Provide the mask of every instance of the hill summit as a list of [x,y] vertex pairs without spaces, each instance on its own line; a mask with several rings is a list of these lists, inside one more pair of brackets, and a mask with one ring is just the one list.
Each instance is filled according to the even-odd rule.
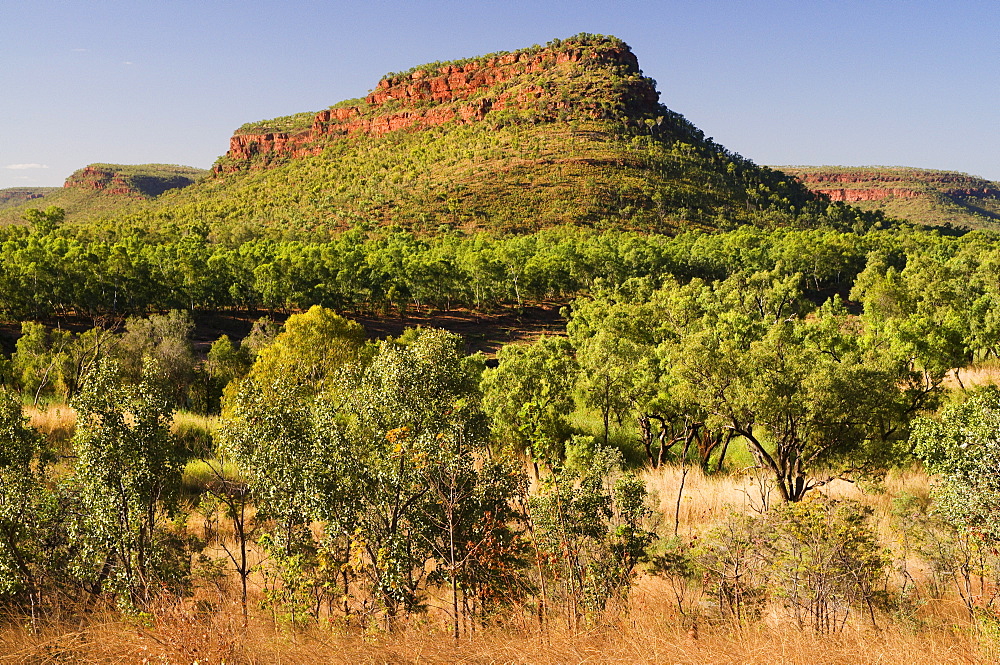
[[289,237],[325,237],[351,227],[394,226],[422,233],[446,228],[464,231],[526,232],[557,225],[673,232],[685,228],[725,228],[747,223],[766,225],[871,224],[874,217],[859,221],[856,210],[822,201],[793,179],[728,151],[680,115],[660,103],[655,81],[643,75],[635,55],[624,41],[610,36],[583,34],[539,46],[448,62],[436,62],[385,75],[365,98],[342,101],[326,109],[245,124],[232,135],[228,152],[215,163],[212,178],[162,198],[174,222],[196,215],[219,233],[244,238],[248,232]]
[[[518,233],[565,225],[672,233],[687,228],[719,229],[741,225],[870,227],[883,219],[815,195],[793,178],[732,153],[662,103],[654,81],[643,75],[637,58],[625,42],[610,36],[582,34],[523,49],[447,62],[436,62],[385,75],[364,98],[341,101],[326,109],[244,124],[230,139],[228,152],[213,165],[211,175],[189,186],[170,189],[151,199],[119,196],[120,208],[66,209],[74,220],[104,216],[129,231],[139,227],[149,232],[191,226],[206,230],[212,239],[235,243],[258,236],[321,240],[349,229],[403,228],[417,233],[466,232]],[[81,186],[106,182],[93,173],[79,181]]]
[[[654,81],[642,76],[637,59],[624,42],[611,38],[558,41],[550,45],[449,63],[434,63],[383,77],[372,92],[363,99],[350,100],[312,115],[307,113],[242,126],[232,138],[227,158],[216,165],[216,172],[231,171],[280,159],[321,153],[328,139],[360,134],[379,137],[398,130],[483,122],[489,114],[491,124],[525,121],[540,123],[574,118],[595,120],[619,118],[637,127],[643,118],[655,119],[659,106]],[[599,73],[561,86],[553,75],[560,67],[575,80],[587,73]]]

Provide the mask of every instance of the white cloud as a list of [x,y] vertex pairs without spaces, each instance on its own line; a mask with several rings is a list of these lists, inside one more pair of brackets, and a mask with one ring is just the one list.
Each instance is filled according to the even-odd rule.
[[46,165],[35,163],[23,163],[21,164],[11,164],[6,166],[5,168],[11,170],[18,170],[41,169],[45,169],[50,168]]

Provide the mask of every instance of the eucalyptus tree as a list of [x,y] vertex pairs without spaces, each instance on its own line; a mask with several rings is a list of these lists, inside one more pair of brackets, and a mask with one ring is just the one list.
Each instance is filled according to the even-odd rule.
[[914,522],[922,527],[917,534],[925,557],[933,567],[934,573],[953,583],[971,618],[992,623],[1000,596],[994,591],[1000,578],[1000,558],[997,553],[1000,540],[1000,484],[996,471],[1000,461],[1000,391],[994,385],[974,391],[966,400],[943,409],[938,419],[921,418],[914,425],[911,439],[915,452],[935,478],[931,488],[934,509],[930,515],[919,516]]
[[46,497],[46,470],[47,456],[41,439],[29,426],[23,414],[20,399],[4,390],[0,395],[0,601],[26,600],[31,609],[33,618],[42,593],[44,570],[38,566],[42,555],[43,538],[40,533],[40,519]]
[[1000,462],[1000,390],[993,386],[981,389],[964,401],[944,409],[939,419],[921,418],[916,423],[911,437],[916,453],[938,479],[933,486],[936,509],[954,529],[972,532],[991,548],[995,548],[1000,541],[1000,480],[995,472]]
[[139,385],[120,381],[120,374],[110,361],[103,361],[87,376],[82,389],[72,402],[77,414],[77,428],[72,443],[76,461],[70,489],[80,507],[69,532],[77,547],[72,571],[96,593],[109,592],[124,607],[140,608],[148,604],[161,588],[180,590],[185,582],[191,559],[184,542],[170,524],[181,479],[183,458],[180,446],[170,432],[171,404],[148,368]]
[[[360,378],[348,406],[355,420],[355,449],[363,460],[358,523],[367,557],[364,569],[372,590],[382,606],[387,625],[392,625],[400,612],[412,612],[420,607],[420,591],[427,563],[435,557],[433,522],[427,519],[436,496],[428,480],[436,477],[446,483],[449,473],[441,476],[430,470],[443,465],[460,465],[463,457],[486,448],[488,430],[481,410],[478,384],[482,369],[482,358],[462,354],[460,337],[439,329],[417,329],[409,332],[399,339],[379,342],[371,362]],[[474,494],[457,497],[436,481],[433,485],[449,494],[451,503],[470,500]],[[455,529],[454,505],[446,521],[449,529]],[[455,572],[454,551],[449,566]]]
[[545,615],[552,603],[563,603],[570,629],[576,629],[581,618],[594,618],[613,599],[627,597],[639,563],[646,559],[646,549],[656,536],[645,527],[652,512],[646,507],[647,491],[644,481],[636,475],[622,472],[622,456],[617,449],[598,446],[583,469],[558,467],[542,481],[538,490],[530,499],[530,513],[533,542],[539,554],[537,565],[542,596],[540,614]]
[[713,426],[725,428],[744,439],[758,464],[770,473],[782,498],[787,501],[797,501],[820,481],[814,474],[838,466],[833,475],[887,462],[895,444],[906,438],[902,427],[911,416],[911,396],[904,387],[911,376],[908,365],[899,356],[888,353],[861,333],[858,323],[832,302],[808,319],[791,318],[759,326],[756,335],[747,335],[747,320],[728,311],[719,315],[714,324],[681,338],[672,354],[673,370],[685,399],[706,411]]
[[360,324],[346,319],[331,310],[318,306],[313,306],[306,312],[290,316],[286,321],[282,331],[270,342],[259,349],[246,378],[265,389],[276,381],[285,380],[305,387],[308,393],[315,394],[335,384],[340,370],[348,364],[356,363],[365,340],[365,333]]
[[536,463],[558,460],[564,456],[564,445],[573,432],[569,417],[574,408],[574,393],[579,374],[579,368],[571,343],[565,337],[546,337],[528,345],[504,345],[497,354],[498,367],[485,370],[482,377],[483,408],[490,417],[494,433],[503,442],[521,452],[527,452]]
[[[257,357],[246,376],[232,380],[225,394],[219,456],[236,463],[244,475],[248,492],[257,507],[259,521],[265,522],[265,540],[282,578],[279,588],[272,590],[271,600],[289,610],[292,619],[317,613],[314,593],[319,587],[308,585],[305,575],[314,575],[320,566],[317,556],[324,545],[316,540],[308,525],[315,519],[322,520],[337,542],[326,546],[343,566],[342,595],[349,593],[348,565],[357,509],[354,492],[364,456],[361,450],[346,453],[349,440],[343,430],[343,399],[355,387],[352,378],[360,371],[363,330],[356,324],[318,306],[288,319],[284,331],[257,349]],[[264,324],[258,337],[268,336]]]

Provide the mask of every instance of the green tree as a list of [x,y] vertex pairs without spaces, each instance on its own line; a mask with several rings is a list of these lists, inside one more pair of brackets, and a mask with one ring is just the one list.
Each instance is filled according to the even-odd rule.
[[573,393],[579,369],[570,342],[564,337],[547,337],[529,345],[504,345],[497,354],[498,367],[484,371],[482,380],[483,408],[490,417],[494,433],[502,441],[520,451],[528,453],[536,463],[558,461],[564,457],[564,445],[572,433],[569,416],[574,407]]
[[69,528],[78,549],[73,568],[76,575],[98,593],[106,592],[116,597],[121,605],[131,608],[145,607],[162,587],[179,591],[184,587],[189,566],[189,554],[181,537],[170,525],[182,471],[182,454],[169,429],[172,412],[168,399],[148,373],[139,385],[121,383],[118,371],[106,360],[93,369],[72,404],[77,412],[77,429],[72,441],[76,462],[72,481],[79,505],[77,520]]
[[73,334],[68,331],[57,329],[50,330],[40,323],[26,321],[21,324],[21,334],[16,343],[15,351],[11,357],[11,370],[16,386],[37,405],[41,397],[46,394],[56,394],[66,398],[72,377],[68,377],[70,360],[70,348],[73,342]]
[[757,327],[757,335],[748,334],[747,322],[737,314],[722,312],[714,325],[683,337],[672,354],[673,370],[686,400],[709,413],[711,426],[725,428],[742,437],[761,467],[771,472],[783,501],[798,501],[814,486],[813,469],[838,465],[845,471],[868,469],[890,463],[894,445],[905,438],[905,425],[922,403],[904,388],[911,375],[905,359],[889,354],[852,329],[851,319],[833,302],[810,320],[791,319]]
[[424,566],[435,557],[426,502],[433,500],[427,482],[428,466],[433,467],[443,446],[459,455],[484,449],[488,430],[480,407],[479,380],[482,370],[482,359],[462,354],[460,337],[439,329],[417,329],[403,335],[400,340],[381,342],[352,395],[349,407],[356,420],[356,449],[363,462],[361,503],[358,523],[367,557],[366,576],[385,613],[386,624],[392,625],[400,612],[412,612],[420,607],[420,583],[426,572]]
[[0,600],[24,601],[31,609],[31,616],[35,617],[35,609],[41,602],[45,570],[38,565],[42,559],[41,515],[44,511],[47,455],[41,439],[29,426],[23,414],[20,399],[4,390],[0,395]]
[[911,438],[915,453],[927,466],[928,471],[941,479],[932,487],[936,510],[956,531],[972,533],[990,547],[1000,542],[1000,482],[996,470],[1000,464],[1000,390],[994,387],[986,387],[962,402],[944,409],[939,421],[921,417],[915,424]]
[[[594,618],[614,598],[623,599],[628,595],[637,564],[646,559],[646,549],[656,536],[644,527],[652,512],[645,505],[647,494],[645,483],[639,477],[621,472],[622,457],[619,451],[611,448],[598,448],[585,469],[558,469],[543,480],[540,490],[530,498],[530,514],[534,541],[540,555],[538,565],[542,575],[552,580],[554,601],[565,603],[567,618],[573,628],[584,617]],[[550,605],[544,580],[542,605]]]
[[281,378],[306,386],[314,394],[334,385],[337,371],[349,363],[355,362],[365,341],[365,333],[360,324],[346,319],[328,309],[314,305],[307,312],[290,316],[285,323],[283,331],[275,337],[273,342],[259,350],[247,378],[261,386],[267,386]]
[[195,327],[190,311],[182,310],[170,310],[166,315],[155,314],[148,317],[130,317],[126,322],[126,330],[117,346],[115,355],[119,362],[124,378],[134,383],[146,380],[156,380],[159,384],[159,389],[172,398],[174,404],[179,406],[185,404],[189,388],[194,381],[196,361],[190,337]]
[[56,206],[49,206],[44,211],[34,208],[29,208],[24,212],[22,217],[30,226],[33,231],[40,235],[48,234],[55,230],[65,219],[65,210]]

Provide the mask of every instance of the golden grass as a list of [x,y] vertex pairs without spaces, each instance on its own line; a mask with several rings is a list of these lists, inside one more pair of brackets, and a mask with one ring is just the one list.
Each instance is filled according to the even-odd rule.
[[[768,476],[753,468],[743,469],[730,474],[705,475],[698,466],[688,466],[686,478],[679,466],[666,465],[660,468],[643,470],[642,476],[654,500],[653,508],[662,513],[664,521],[673,524],[677,510],[677,498],[683,477],[684,485],[679,516],[681,535],[690,535],[722,518],[731,510],[743,513],[762,512],[766,507],[780,503],[780,497],[775,490],[768,490]],[[928,500],[931,480],[921,467],[891,471],[878,487],[836,479],[814,490],[834,498],[854,500],[873,508],[879,521],[888,519],[895,498],[908,494]]]
[[[413,617],[391,634],[339,623],[293,630],[258,611],[261,587],[258,573],[251,582],[251,615],[245,628],[232,584],[202,586],[192,598],[162,603],[141,620],[125,619],[112,612],[40,624],[34,632],[24,618],[0,627],[0,663],[133,663],[237,665],[347,663],[499,663],[526,664],[587,663],[792,665],[927,664],[1000,662],[1000,641],[974,633],[958,601],[948,599],[925,603],[914,621],[896,622],[880,616],[876,626],[861,620],[849,622],[841,634],[823,636],[800,630],[776,607],[758,624],[741,628],[729,623],[702,621],[693,630],[692,599],[685,606],[686,616],[679,613],[670,581],[644,576],[635,587],[627,607],[618,608],[584,630],[571,630],[563,618],[552,616],[543,632],[531,610],[515,611],[501,623],[476,630],[455,642],[450,636],[448,618],[436,598],[429,599],[429,611]],[[705,476],[698,468],[688,470],[681,507],[681,535],[690,536],[730,510],[755,510],[761,499],[761,487],[752,474]],[[847,483],[832,483],[822,489],[828,493],[865,502],[875,508],[877,520],[887,520],[892,498],[904,492],[916,495],[928,492],[928,477],[918,470],[893,472],[875,492]],[[659,531],[669,533],[681,471],[674,466],[644,472],[663,513],[670,513]],[[208,554],[225,557],[218,540],[229,537],[227,525],[219,524]]]
[[[663,524],[660,531],[672,531],[675,517],[679,516],[679,535],[689,536],[699,532],[705,527],[722,518],[730,511],[745,513],[763,511],[767,505],[772,505],[781,499],[775,492],[767,490],[765,480],[756,469],[748,469],[729,474],[705,475],[698,466],[688,466],[686,476],[679,466],[665,465],[657,469],[645,469],[642,476],[653,498],[653,508],[662,514]],[[679,514],[677,510],[677,498],[683,479],[683,487]]]
[[41,408],[34,406],[26,406],[23,413],[28,417],[31,427],[37,431],[59,450],[68,449],[69,443],[75,431],[76,423],[76,411],[66,403],[54,403]]
[[968,389],[988,385],[1000,385],[1000,361],[992,359],[984,362],[974,364],[968,367],[950,371],[945,378],[944,385],[947,389],[954,390]]
[[628,610],[586,630],[571,631],[554,620],[544,632],[528,619],[488,628],[454,641],[449,637],[444,619],[433,613],[418,617],[392,634],[314,627],[294,632],[277,627],[265,617],[251,617],[245,629],[238,611],[232,603],[221,611],[200,615],[189,602],[158,607],[149,621],[123,621],[114,615],[94,615],[82,623],[47,625],[33,633],[25,624],[0,629],[0,663],[166,663],[216,665],[355,663],[496,663],[541,664],[553,663],[724,664],[766,665],[863,664],[995,663],[1000,655],[995,643],[962,630],[941,626],[915,632],[899,627],[848,626],[840,635],[818,636],[785,623],[765,622],[742,630],[730,625],[701,625],[692,630],[690,621],[678,616],[662,584],[643,584],[636,591]]
[[[956,599],[927,601],[913,621],[897,622],[881,616],[874,627],[866,621],[849,622],[842,633],[824,637],[799,629],[776,607],[758,624],[742,628],[729,623],[713,623],[703,619],[692,631],[699,600],[691,597],[684,606],[687,616],[679,613],[670,580],[643,577],[635,587],[627,607],[618,608],[584,630],[571,630],[560,616],[551,617],[543,632],[531,610],[515,611],[501,623],[476,630],[455,642],[450,636],[448,616],[433,597],[426,613],[413,617],[391,634],[340,623],[293,630],[259,610],[262,584],[259,566],[251,578],[251,616],[244,627],[232,575],[215,585],[205,581],[193,598],[163,602],[142,619],[127,619],[112,611],[43,621],[32,628],[25,618],[0,623],[0,663],[132,663],[236,665],[346,663],[535,663],[742,664],[908,664],[983,663],[1000,662],[1000,641],[975,633]],[[750,513],[776,501],[752,469],[730,474],[705,475],[699,468],[667,466],[642,472],[663,519],[657,530],[663,535],[672,534],[678,488],[685,479],[679,514],[679,532],[685,539],[693,537],[731,510]],[[893,546],[890,521],[893,498],[906,494],[926,498],[931,481],[923,471],[916,469],[891,473],[878,487],[837,481],[818,490],[835,497],[856,499],[872,507],[886,545]],[[224,559],[223,541],[232,544],[231,526],[223,520],[209,528],[202,516],[192,513],[187,526],[204,532],[209,556]],[[184,475],[193,482],[205,475],[204,462],[191,462]],[[31,414],[41,422],[68,423],[65,412]],[[188,427],[211,431],[213,423],[190,416]],[[251,547],[251,556],[258,565],[266,565],[257,547]]]

